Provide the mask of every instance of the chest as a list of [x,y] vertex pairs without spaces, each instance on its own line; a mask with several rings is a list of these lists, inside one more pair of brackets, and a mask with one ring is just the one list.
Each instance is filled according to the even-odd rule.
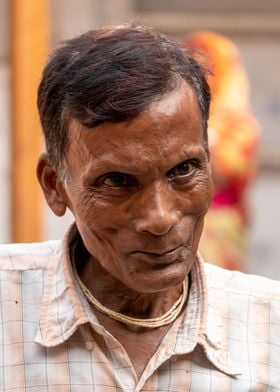
[[169,329],[168,327],[164,327],[157,330],[147,331],[144,333],[138,333],[128,332],[127,330],[119,331],[114,334],[115,338],[120,342],[128,356],[132,364],[138,379],[140,378],[146,367],[157,351],[159,347],[164,336]]
[[83,391],[114,392],[127,391],[125,392],[158,391],[195,392],[207,391],[232,392],[267,392],[277,390],[276,377],[274,382],[275,388],[269,389],[267,382],[258,375],[258,379],[248,378],[248,374],[235,378],[222,373],[210,364],[200,350],[185,355],[164,357],[156,354],[142,375],[140,379],[135,378],[131,364],[120,347],[114,346],[101,345],[95,342],[85,341],[76,333],[68,342],[55,347],[46,349],[33,343],[27,344],[23,348],[19,345],[9,348],[2,357],[0,369],[0,391],[12,390],[16,392],[31,391],[79,392]]
[[[51,390],[55,392],[91,392],[117,392],[124,391],[129,392],[154,391],[199,392],[203,391],[238,392],[267,392],[278,390],[280,381],[278,362],[268,362],[265,366],[260,361],[248,363],[249,354],[244,352],[242,365],[242,375],[234,377],[225,374],[219,370],[208,360],[200,346],[196,347],[194,351],[180,355],[175,355],[167,349],[168,344],[157,343],[147,336],[135,340],[131,334],[123,344],[112,338],[84,332],[83,328],[79,328],[71,337],[64,342],[54,347],[47,348],[35,343],[34,339],[38,325],[31,317],[32,313],[26,313],[23,321],[18,318],[0,323],[0,391],[30,392],[35,391],[46,392]],[[135,368],[139,370],[140,377],[136,377]],[[130,356],[135,358],[134,362],[130,360]]]

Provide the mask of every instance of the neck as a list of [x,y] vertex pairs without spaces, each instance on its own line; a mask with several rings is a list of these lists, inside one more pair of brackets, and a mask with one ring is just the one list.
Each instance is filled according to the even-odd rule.
[[82,270],[79,270],[79,275],[81,280],[94,297],[104,306],[111,310],[131,317],[147,319],[160,317],[170,309],[182,294],[182,283],[166,291],[153,293],[139,293],[129,288],[109,274],[93,259],[89,259]]

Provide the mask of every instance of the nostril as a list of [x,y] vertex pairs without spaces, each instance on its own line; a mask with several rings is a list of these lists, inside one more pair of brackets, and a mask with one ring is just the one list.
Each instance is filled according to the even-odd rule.
[[158,236],[167,234],[178,222],[177,214],[171,213],[166,213],[165,216],[152,213],[145,216],[143,216],[136,221],[135,226],[137,232],[148,232],[154,235]]

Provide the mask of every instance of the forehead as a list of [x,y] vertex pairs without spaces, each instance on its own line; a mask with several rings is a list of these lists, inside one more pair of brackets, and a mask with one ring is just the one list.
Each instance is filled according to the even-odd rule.
[[154,157],[157,159],[171,153],[176,153],[182,150],[203,147],[203,132],[201,115],[196,96],[192,89],[183,81],[178,88],[160,99],[152,103],[146,112],[131,120],[118,123],[104,123],[92,129],[86,129],[73,120],[70,125],[69,134],[69,148],[67,156],[67,161],[70,166],[77,161],[85,163],[89,161],[102,159],[119,160],[131,162],[137,159],[144,162],[146,158],[150,160]]

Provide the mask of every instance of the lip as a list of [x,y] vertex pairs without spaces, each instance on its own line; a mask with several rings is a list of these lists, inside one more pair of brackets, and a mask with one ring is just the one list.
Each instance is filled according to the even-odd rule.
[[142,260],[150,264],[168,264],[172,263],[177,260],[182,249],[182,245],[180,245],[175,248],[173,248],[164,252],[159,252],[137,251],[131,252],[132,256]]

